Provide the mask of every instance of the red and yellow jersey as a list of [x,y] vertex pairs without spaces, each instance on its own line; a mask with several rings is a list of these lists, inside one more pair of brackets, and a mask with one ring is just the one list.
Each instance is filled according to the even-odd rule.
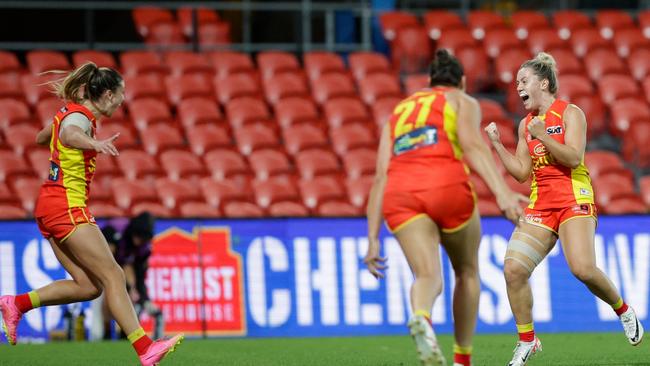
[[[568,207],[578,204],[593,204],[594,200],[590,177],[583,158],[579,166],[575,168],[569,168],[557,162],[538,139],[533,139],[527,129],[528,124],[535,116],[529,113],[525,119],[526,139],[532,162],[533,176],[531,186],[530,204],[528,207],[532,209],[556,209]],[[568,102],[556,99],[545,114],[536,117],[545,122],[546,131],[549,136],[560,143],[565,144],[565,125],[563,119],[564,112],[569,104]]]
[[89,187],[95,172],[97,153],[93,150],[81,150],[64,145],[59,138],[61,122],[71,113],[83,113],[91,122],[91,137],[95,137],[96,121],[92,113],[84,106],[73,103],[69,103],[59,110],[55,116],[52,127],[52,136],[50,142],[50,169],[49,176],[42,186],[39,198],[47,201],[47,206],[65,209],[76,207],[85,207],[89,194]]
[[445,94],[451,88],[438,87],[417,92],[400,102],[395,108],[389,122],[393,149],[388,169],[388,190],[394,185],[401,190],[414,191],[464,182],[468,181],[468,174],[469,170],[462,161],[462,150],[459,144],[457,132],[457,113],[448,102]]

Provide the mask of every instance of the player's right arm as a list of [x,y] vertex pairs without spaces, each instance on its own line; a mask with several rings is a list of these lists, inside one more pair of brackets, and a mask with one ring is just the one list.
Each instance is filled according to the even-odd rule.
[[518,142],[515,154],[511,154],[502,144],[498,130],[494,122],[490,123],[485,129],[494,148],[507,171],[520,183],[527,181],[530,176],[532,168],[532,161],[530,157],[526,140],[526,136],[525,119],[521,119],[518,129]]

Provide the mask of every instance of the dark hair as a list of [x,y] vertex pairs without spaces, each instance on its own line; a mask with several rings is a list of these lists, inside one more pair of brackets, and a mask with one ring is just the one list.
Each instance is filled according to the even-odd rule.
[[556,60],[549,54],[544,52],[539,52],[536,57],[523,63],[520,68],[530,68],[537,77],[541,80],[547,79],[549,83],[548,88],[549,92],[554,95],[557,93],[558,87]]
[[[87,62],[71,72],[64,78],[51,82],[54,93],[62,99],[78,103],[82,102],[83,99],[94,101],[98,100],[106,90],[110,90],[114,92],[119,87],[123,80],[122,76],[116,70],[106,67],[98,67],[92,62]],[[84,87],[83,97],[78,94],[81,87]],[[60,73],[60,71],[52,71],[56,73]]]
[[153,238],[155,221],[154,217],[148,212],[143,212],[130,220],[124,232],[123,236],[127,243],[127,245],[133,245],[132,238],[135,236],[139,237],[147,241],[151,240]]
[[462,65],[458,60],[445,49],[438,49],[435,54],[435,56],[430,65],[429,76],[430,74],[430,86],[442,85],[453,86],[455,87],[460,85],[464,72]]
[[104,236],[106,240],[109,244],[118,244],[121,239],[121,233],[114,228],[114,227],[109,225],[100,230]]

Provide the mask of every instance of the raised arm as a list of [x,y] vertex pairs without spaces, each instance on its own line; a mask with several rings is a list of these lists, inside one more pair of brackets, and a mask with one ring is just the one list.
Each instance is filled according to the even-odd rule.
[[107,139],[99,140],[93,138],[87,134],[88,129],[90,129],[90,122],[82,116],[79,116],[76,112],[67,116],[61,123],[59,139],[64,145],[83,150],[94,150],[101,153],[109,154],[115,156],[119,155],[117,148],[113,144],[119,135],[119,133],[116,134]]
[[49,125],[42,128],[38,133],[36,137],[36,143],[39,145],[49,145],[51,140],[52,132],[52,124],[49,124]]
[[525,119],[522,119],[519,124],[518,131],[518,141],[515,154],[511,154],[504,146],[501,141],[499,133],[495,123],[490,123],[485,129],[492,144],[499,157],[509,174],[515,178],[518,182],[523,183],[530,177],[532,166],[532,161],[529,154],[526,138]]
[[563,117],[565,132],[564,143],[560,143],[547,134],[545,127],[544,122],[536,119],[530,123],[528,127],[529,131],[533,137],[538,139],[546,148],[556,161],[565,166],[571,168],[576,168],[582,161],[586,144],[586,119],[582,110],[571,103],[566,109]]

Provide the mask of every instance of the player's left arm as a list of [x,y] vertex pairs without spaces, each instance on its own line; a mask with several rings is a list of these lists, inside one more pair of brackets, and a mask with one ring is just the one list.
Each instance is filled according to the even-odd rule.
[[555,159],[559,163],[570,168],[576,168],[581,164],[586,146],[586,131],[587,127],[586,118],[582,110],[571,103],[565,110],[563,118],[565,131],[564,140],[564,144],[557,141],[547,134],[542,121],[538,121],[542,124],[537,129],[534,135],[532,130],[536,127],[528,125],[532,135],[541,141],[549,152]]
[[49,124],[41,129],[38,133],[36,137],[36,143],[39,145],[49,145],[51,140],[52,134],[52,124]]

